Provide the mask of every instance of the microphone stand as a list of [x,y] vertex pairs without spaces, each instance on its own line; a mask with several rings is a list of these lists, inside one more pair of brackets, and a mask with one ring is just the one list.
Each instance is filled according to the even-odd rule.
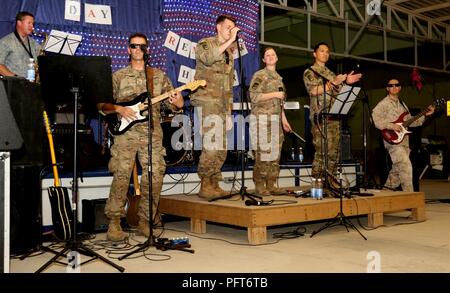
[[[240,154],[241,162],[241,187],[239,191],[239,196],[240,194],[242,200],[245,200],[245,197],[247,197],[254,202],[258,202],[257,198],[262,201],[262,197],[257,195],[248,193],[245,184],[245,166],[246,158],[245,135],[245,124],[243,120],[241,123],[241,150],[239,150]],[[242,58],[240,50],[239,41],[238,35],[236,35],[236,39],[238,55],[239,72],[239,76],[241,88],[240,97],[240,105],[241,113],[244,114],[244,98],[248,110],[248,102],[246,98],[245,83],[243,73]],[[231,194],[225,196],[211,199],[210,202],[220,199],[226,199],[230,198],[236,194],[229,193]]]
[[363,86],[362,85],[363,96],[362,100],[363,106],[363,147],[364,171],[363,186],[361,187],[365,189],[366,191],[369,185],[368,170],[367,142],[367,134],[366,115],[366,108],[369,114],[370,123],[371,125],[373,120],[368,100],[368,96]]
[[[343,169],[342,164],[343,164],[342,157],[342,152],[339,152],[339,194],[339,210],[336,216],[324,225],[317,230],[313,231],[310,238],[322,231],[329,228],[341,225],[345,227],[348,233],[350,228],[356,230],[364,240],[368,240],[351,221],[347,219],[347,218],[343,211],[343,199],[344,195],[343,188],[343,181],[342,177],[343,173]],[[339,150],[343,149],[342,148],[342,119],[343,118],[339,117],[339,131],[340,135],[339,142]],[[327,167],[328,167],[327,162],[329,161],[325,161],[325,175],[327,179],[328,172]],[[326,94],[325,82],[324,85],[324,106],[325,104]],[[329,187],[330,192],[336,192],[330,185]],[[341,112],[339,112],[338,116],[341,116]],[[329,182],[325,178],[325,182]],[[327,140],[327,139],[325,138],[325,144]],[[326,109],[325,105],[323,109]],[[327,126],[324,124],[324,128]],[[327,138],[327,134],[324,135]]]
[[311,65],[310,69],[315,73],[322,79],[323,87],[323,94],[322,96],[323,102],[322,113],[317,116],[318,123],[321,117],[323,127],[321,131],[321,140],[322,156],[324,165],[322,172],[324,175],[323,187],[324,191],[323,190],[323,195],[325,195],[325,188],[328,188],[329,192],[334,192],[331,185],[328,180],[329,171],[328,170],[328,125],[327,121],[328,117],[327,118],[328,113],[323,111],[327,111],[327,106],[326,95],[327,97],[326,88],[326,82],[329,80],[321,74],[314,70]]

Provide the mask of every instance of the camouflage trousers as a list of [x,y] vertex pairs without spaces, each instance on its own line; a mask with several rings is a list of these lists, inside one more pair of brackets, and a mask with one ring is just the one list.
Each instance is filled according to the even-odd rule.
[[[109,170],[113,175],[113,179],[108,200],[105,207],[105,213],[108,218],[123,217],[126,215],[125,206],[129,189],[130,180],[136,156],[137,155],[139,162],[142,167],[142,173],[140,185],[141,193],[141,199],[139,203],[138,212],[139,217],[148,221],[149,217],[149,198],[148,161],[148,143],[147,135],[135,132],[130,129],[127,133],[114,137],[114,144],[111,149],[111,158],[109,164]],[[161,144],[161,141],[153,141],[152,148],[152,175],[153,217],[156,215],[166,167],[164,157],[165,151]]]
[[[220,107],[215,104],[202,103],[201,107],[196,107],[197,113],[201,110],[202,118],[201,116],[202,124],[201,130],[202,142],[202,149],[198,166],[198,175],[201,179],[208,178],[218,181],[222,180],[222,176],[221,169],[226,159],[227,154],[226,145],[226,114],[224,108]],[[207,126],[205,118],[212,115],[217,118],[220,118],[221,123]],[[217,127],[222,128],[222,137],[217,138],[213,136],[214,130]],[[219,147],[212,148],[210,144],[209,145],[210,140],[214,143],[218,142],[218,139],[222,139],[222,144],[217,143]]]
[[[263,114],[263,121],[257,115],[257,125],[253,125],[250,131],[252,143],[252,148],[255,149],[255,162],[253,170],[253,180],[260,180],[258,179],[266,180],[269,178],[277,178],[279,174],[280,170],[279,164],[284,137],[283,131],[279,119],[276,121],[267,121]],[[278,123],[278,133],[274,133],[272,138],[272,132],[271,123]],[[261,140],[262,136],[266,136],[262,139],[270,146],[270,149],[261,145]],[[255,142],[257,145],[253,145]]]
[[[330,174],[335,175],[337,170],[337,166],[339,158],[340,142],[340,126],[339,121],[328,121],[327,128],[326,142],[327,146],[327,161],[328,165],[327,168]],[[324,178],[325,176],[324,148],[325,140],[322,135],[324,131],[322,124],[316,125],[313,121],[312,128],[313,144],[315,148],[315,152],[314,159],[312,165],[312,173],[311,175],[315,178]]]
[[413,178],[412,165],[409,157],[410,151],[409,146],[399,145],[391,145],[393,146],[388,146],[387,150],[389,154],[392,161],[392,166],[385,184],[386,187],[395,189],[400,185],[402,186],[402,190],[411,192],[414,191],[413,186]]

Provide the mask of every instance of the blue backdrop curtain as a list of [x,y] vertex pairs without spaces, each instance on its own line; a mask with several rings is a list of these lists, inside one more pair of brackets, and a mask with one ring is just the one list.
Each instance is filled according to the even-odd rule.
[[[2,0],[2,8],[0,11],[0,21],[4,24],[0,34],[2,36],[9,32],[14,26],[14,18],[18,11],[25,10],[35,14],[37,24],[59,25],[70,26],[74,29],[88,28],[97,29],[104,31],[129,31],[154,32],[160,30],[161,20],[161,1],[137,0],[128,0],[124,1],[114,0],[81,0],[81,15],[80,22],[64,20],[65,0]],[[110,5],[113,18],[113,25],[102,25],[87,23],[84,22],[84,10],[83,8],[85,3],[89,4]]]
[[[180,55],[164,46],[164,42],[168,32],[172,32],[192,42],[197,42],[201,39],[215,34],[215,20],[219,14],[228,14],[234,16],[242,32],[241,36],[249,53],[242,58],[244,75],[243,83],[248,85],[254,72],[259,69],[260,61],[258,39],[259,25],[259,6],[257,0],[162,0],[158,1],[142,0],[80,0],[81,12],[80,22],[64,19],[65,0],[2,0],[0,14],[0,38],[14,30],[15,16],[21,10],[29,11],[35,15],[35,33],[34,38],[42,42],[52,29],[82,35],[83,39],[75,55],[88,56],[111,56],[113,71],[128,65],[127,44],[128,36],[135,32],[142,32],[148,36],[150,44],[150,65],[164,70],[169,76],[176,87],[182,85],[178,81],[178,76],[181,65],[195,69],[195,60]],[[112,25],[101,25],[84,22],[84,7],[85,3],[111,6]],[[236,102],[240,100],[241,89],[238,85],[234,90],[234,98]],[[240,69],[237,60],[235,64],[239,76]]]

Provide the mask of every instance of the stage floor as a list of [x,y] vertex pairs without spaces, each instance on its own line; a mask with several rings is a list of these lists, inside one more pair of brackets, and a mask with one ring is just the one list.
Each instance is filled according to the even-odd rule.
[[[239,194],[227,200],[220,200],[209,202],[194,195],[190,196],[182,195],[161,196],[159,209],[161,213],[189,218],[191,223],[191,231],[200,234],[206,233],[206,221],[243,227],[247,228],[249,244],[263,244],[267,242],[267,227],[271,226],[331,219],[337,216],[340,210],[340,198],[326,198],[322,200],[317,200],[310,198],[296,198],[292,196],[272,196],[264,197],[264,202],[275,200],[271,205],[259,206],[246,206],[244,201]],[[346,217],[362,215],[368,215],[368,227],[377,227],[383,224],[384,214],[404,210],[411,210],[410,219],[418,221],[425,221],[425,194],[421,192],[408,192],[378,191],[372,196],[354,196],[349,199],[343,197],[342,204],[343,213]]]

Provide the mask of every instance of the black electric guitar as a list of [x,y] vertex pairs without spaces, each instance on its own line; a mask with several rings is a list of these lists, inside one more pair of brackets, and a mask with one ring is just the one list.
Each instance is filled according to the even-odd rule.
[[[408,131],[408,127],[414,122],[428,112],[428,106],[425,110],[414,116],[405,121],[404,118],[410,112],[405,112],[401,114],[397,120],[392,122],[392,123],[400,125],[402,127],[401,131],[398,131],[387,129],[380,130],[385,141],[391,144],[400,144],[404,139],[405,135],[413,133],[410,131]],[[435,105],[433,106],[438,107],[445,103],[445,98],[440,98],[433,102],[430,106]]]
[[[129,121],[123,117],[119,117],[116,113],[108,114],[105,118],[108,125],[109,131],[114,135],[120,135],[124,133],[132,126],[137,123],[147,121],[148,117],[143,115],[143,112],[148,109],[148,105],[145,101],[147,97],[147,92],[144,92],[132,100],[127,102],[117,103],[117,105],[127,107],[133,110],[136,114],[136,119],[132,121]],[[201,86],[203,87],[207,85],[205,80],[197,80],[182,86],[151,99],[152,105],[168,98],[173,92],[186,90],[188,89],[192,91],[196,89]]]
[[49,121],[46,111],[44,111],[43,114],[44,122],[46,129],[50,150],[51,160],[54,178],[54,186],[48,188],[49,200],[50,200],[52,215],[53,226],[56,237],[64,241],[70,240],[72,236],[72,229],[73,213],[67,188],[61,186],[60,183],[56,161],[53,139]]

